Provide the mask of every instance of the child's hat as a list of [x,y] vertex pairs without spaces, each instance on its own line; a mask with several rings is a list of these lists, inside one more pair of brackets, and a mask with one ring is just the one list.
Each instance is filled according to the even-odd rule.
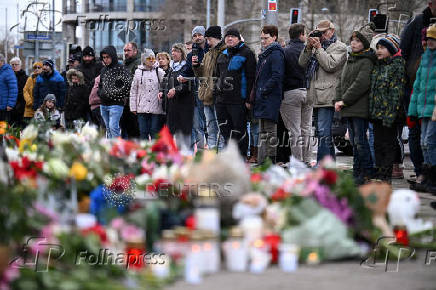
[[56,98],[54,94],[47,94],[43,101],[44,104],[46,101],[53,101],[54,103],[56,102]]
[[362,27],[357,31],[354,31],[351,36],[350,41],[353,37],[357,37],[363,44],[365,50],[366,49],[370,48],[370,44],[374,35],[375,28],[376,28],[374,23],[372,22],[371,22],[366,25]]
[[426,34],[427,39],[430,38],[435,39],[436,41],[436,25],[434,24],[429,27],[428,28]]
[[391,34],[387,34],[386,36],[380,39],[377,43],[377,45],[381,45],[387,48],[390,54],[393,55],[397,54],[400,48],[400,39],[397,35]]

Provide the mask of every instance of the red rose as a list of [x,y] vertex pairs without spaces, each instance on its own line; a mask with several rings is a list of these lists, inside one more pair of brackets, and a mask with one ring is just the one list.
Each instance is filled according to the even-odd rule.
[[289,193],[285,192],[286,191],[282,188],[278,188],[275,193],[271,196],[272,201],[282,201],[288,197],[289,195],[290,197]]
[[328,185],[332,185],[336,184],[337,178],[337,173],[335,171],[329,170],[323,170],[323,174],[322,178],[325,182]]

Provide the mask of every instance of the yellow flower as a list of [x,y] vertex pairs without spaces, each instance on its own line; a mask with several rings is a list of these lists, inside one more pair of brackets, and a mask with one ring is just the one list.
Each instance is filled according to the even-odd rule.
[[2,135],[6,133],[7,126],[7,122],[5,121],[0,121],[0,135]]
[[32,146],[32,140],[28,139],[21,139],[20,141],[19,148],[19,152],[21,153],[25,150],[27,146],[30,147]]
[[82,180],[86,178],[88,171],[86,167],[84,167],[82,163],[78,162],[74,162],[70,170],[70,176],[71,176],[77,180]]
[[36,152],[37,150],[37,145],[36,144],[32,144],[30,148],[32,152]]

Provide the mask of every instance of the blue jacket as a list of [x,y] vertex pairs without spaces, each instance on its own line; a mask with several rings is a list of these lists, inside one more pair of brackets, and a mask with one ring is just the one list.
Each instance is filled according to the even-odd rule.
[[283,95],[282,84],[285,71],[285,66],[284,53],[281,47],[278,43],[273,43],[261,54],[259,56],[259,60],[257,64],[255,86],[255,95],[254,118],[259,119],[266,119],[274,122],[278,122],[278,116]]
[[15,74],[10,65],[5,63],[0,69],[0,110],[6,110],[7,106],[11,107],[15,107],[18,94],[18,89],[17,80]]
[[435,104],[436,78],[436,50],[431,50],[427,48],[422,57],[421,63],[418,70],[416,75],[416,79],[413,86],[413,92],[409,106],[408,116],[411,116],[421,118],[431,118],[432,116]]
[[35,111],[42,105],[43,101],[47,94],[54,94],[56,97],[56,107],[62,109],[63,109],[64,105],[64,101],[66,92],[66,84],[64,79],[58,71],[54,70],[52,74],[48,77],[43,73],[38,75],[34,89],[33,95],[34,97],[33,108]]

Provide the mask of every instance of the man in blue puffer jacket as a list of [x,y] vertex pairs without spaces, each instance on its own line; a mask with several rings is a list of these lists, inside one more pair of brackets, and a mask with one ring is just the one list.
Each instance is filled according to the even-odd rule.
[[37,77],[33,95],[34,96],[33,109],[36,111],[42,104],[44,98],[49,94],[54,94],[57,100],[56,105],[59,110],[63,110],[66,91],[66,86],[65,81],[61,74],[54,68],[54,64],[53,60],[49,59],[43,61],[43,72]]
[[0,54],[0,121],[9,121],[9,117],[12,110],[15,107],[18,93],[18,89],[17,82],[14,72],[9,64],[6,63],[4,55]]
[[278,27],[269,25],[262,28],[261,37],[262,52],[259,56],[259,60],[257,65],[255,85],[255,94],[254,117],[260,119],[259,132],[259,136],[260,144],[258,154],[258,163],[262,164],[268,156],[275,164],[278,143],[277,134],[277,124],[280,107],[283,95],[282,84],[285,71],[285,66],[284,53],[279,43],[277,43],[278,31]]

